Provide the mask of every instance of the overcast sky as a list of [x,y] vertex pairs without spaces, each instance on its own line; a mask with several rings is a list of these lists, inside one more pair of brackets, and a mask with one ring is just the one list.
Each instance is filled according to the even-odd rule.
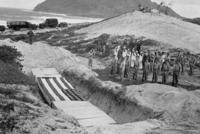
[[[156,2],[165,1],[169,3],[172,1],[172,5],[169,7],[171,7],[179,14],[186,17],[200,17],[200,0],[151,0]],[[39,3],[43,2],[45,0],[0,0],[0,6],[3,7],[22,8],[25,9],[32,9]]]
[[169,6],[179,14],[185,17],[191,17],[189,18],[196,17],[200,17],[200,0],[152,0],[150,1],[158,2],[158,3],[162,1],[165,1],[167,3],[172,3]]
[[37,4],[42,2],[46,0],[0,0],[0,7],[5,7],[18,8],[29,9],[33,9]]

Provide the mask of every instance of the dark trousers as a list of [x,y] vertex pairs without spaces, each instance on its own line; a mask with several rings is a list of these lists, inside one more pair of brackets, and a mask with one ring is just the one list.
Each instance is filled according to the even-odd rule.
[[157,71],[153,71],[153,75],[152,82],[155,82],[156,83],[158,79],[158,75]]
[[185,70],[184,64],[181,64],[181,72],[184,76]]
[[129,78],[130,74],[130,65],[128,64],[126,64],[125,67],[124,77],[127,78]]
[[117,69],[116,73],[119,74],[120,74],[120,63],[117,63]]
[[178,85],[178,74],[177,73],[173,73],[173,77],[172,86],[173,86],[177,87]]
[[134,67],[133,72],[133,80],[137,80],[138,72],[138,67]]
[[147,80],[148,73],[147,69],[143,69],[143,73],[142,82],[148,81]]
[[162,75],[162,84],[166,84],[168,76],[168,72],[163,72]]
[[111,74],[116,74],[117,68],[117,62],[115,61],[113,61],[111,67],[110,75]]
[[193,75],[193,66],[191,65],[189,65],[190,68],[189,75]]

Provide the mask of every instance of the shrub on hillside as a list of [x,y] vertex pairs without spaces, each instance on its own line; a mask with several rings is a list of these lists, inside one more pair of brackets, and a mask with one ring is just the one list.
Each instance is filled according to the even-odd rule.
[[16,66],[12,66],[14,65],[8,63],[4,63],[4,62],[0,60],[0,83],[11,84],[20,84],[29,85],[33,85],[34,83],[30,78],[21,72],[21,70],[19,70]]
[[13,47],[4,45],[2,46],[0,46],[0,60],[6,63],[12,64],[13,65],[19,68],[23,67],[22,66],[20,62],[21,61],[20,58],[22,55],[18,50],[17,52],[17,49]]

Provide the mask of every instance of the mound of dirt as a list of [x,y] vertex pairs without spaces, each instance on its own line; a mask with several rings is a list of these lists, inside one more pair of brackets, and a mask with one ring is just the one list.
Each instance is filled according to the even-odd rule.
[[92,127],[87,129],[89,133],[90,134],[147,134],[147,132],[149,132],[153,129],[154,129],[158,128],[162,126],[162,123],[158,121],[154,120],[148,120],[150,121],[145,121],[133,123],[126,124],[120,125],[116,125],[100,127]]
[[113,35],[135,35],[136,37],[140,37],[142,36],[147,38],[150,39],[162,42],[166,44],[168,44],[176,48],[181,48],[190,50],[196,53],[200,53],[200,38],[199,40],[200,34],[200,27],[197,25],[186,22],[180,19],[178,19],[173,17],[162,15],[164,14],[158,15],[159,14],[142,13],[137,11],[129,13],[120,16],[108,19],[85,28],[78,30],[77,33],[85,33],[87,34],[87,38],[92,38],[97,37],[102,34],[105,33]]
[[190,125],[199,124],[200,116],[200,98],[194,94],[196,93],[194,92],[190,92],[183,90],[185,89],[180,89],[165,85],[153,84],[143,84],[145,85],[132,86],[128,86],[126,91],[126,95],[129,99],[134,101],[136,100],[138,105],[152,109],[156,112],[160,112],[161,114],[159,118],[167,122],[179,124],[189,123]]
[[81,75],[84,74],[88,74],[84,76],[87,77],[87,75],[92,76],[90,75],[94,76],[97,74],[90,70],[85,66],[81,64],[82,62],[82,60],[78,59],[75,55],[68,51],[60,47],[53,47],[48,45],[48,44],[41,42],[37,42],[32,45],[26,43],[21,41],[17,42],[14,42],[9,39],[5,39],[7,40],[0,40],[0,45],[6,45],[16,47],[18,51],[19,51],[22,53],[23,57],[22,59],[23,61],[21,62],[24,67],[23,66],[23,71],[25,71],[25,73],[30,73],[32,68],[46,68],[51,67],[55,68],[60,72],[62,73],[66,68],[68,71],[75,72]]

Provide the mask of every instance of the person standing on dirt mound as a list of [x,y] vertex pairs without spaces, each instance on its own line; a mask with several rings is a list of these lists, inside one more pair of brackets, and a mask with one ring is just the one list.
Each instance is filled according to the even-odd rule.
[[180,72],[181,72],[181,67],[179,62],[177,61],[179,60],[176,60],[173,66],[173,75],[172,86],[173,86],[177,87],[178,85],[179,80],[178,80]]
[[34,34],[32,30],[31,30],[27,33],[29,40],[29,44],[32,44],[33,42]]

